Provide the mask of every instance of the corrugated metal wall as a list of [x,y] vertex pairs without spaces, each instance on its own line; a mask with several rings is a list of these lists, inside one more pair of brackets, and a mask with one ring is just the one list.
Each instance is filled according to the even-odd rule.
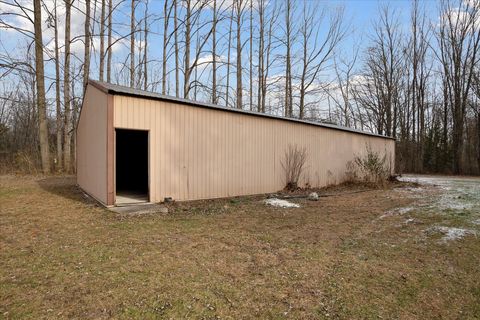
[[81,188],[101,202],[107,203],[107,103],[108,95],[104,93],[92,86],[87,86],[82,109],[76,132],[77,136],[76,140],[77,144],[76,148],[77,152],[77,182]]
[[162,201],[166,196],[178,200],[191,200],[273,192],[282,189],[285,184],[284,174],[281,164],[289,144],[307,147],[308,156],[306,172],[302,181],[303,185],[308,182],[311,186],[319,187],[342,182],[345,176],[346,164],[357,154],[363,154],[368,143],[374,151],[388,154],[393,168],[394,154],[394,140],[387,139],[263,117],[259,117],[167,102],[118,95],[114,97],[114,127],[119,128],[149,130],[150,201]]

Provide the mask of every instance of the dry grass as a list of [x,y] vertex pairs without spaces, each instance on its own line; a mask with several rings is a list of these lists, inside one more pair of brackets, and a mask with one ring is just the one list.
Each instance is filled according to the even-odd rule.
[[437,239],[425,236],[424,229],[439,217],[425,216],[409,224],[404,223],[405,217],[395,216],[379,219],[384,212],[400,205],[408,205],[413,200],[389,188],[320,199],[317,203],[296,199],[303,207],[299,209],[282,209],[263,206],[260,196],[176,204],[172,206],[173,213],[166,215],[127,216],[113,213],[86,201],[71,178],[21,178],[5,176],[0,179],[0,318],[139,318],[143,319],[164,318],[272,318],[330,318],[337,319],[366,318],[439,319],[480,318],[480,240],[472,236],[450,244],[440,244]]

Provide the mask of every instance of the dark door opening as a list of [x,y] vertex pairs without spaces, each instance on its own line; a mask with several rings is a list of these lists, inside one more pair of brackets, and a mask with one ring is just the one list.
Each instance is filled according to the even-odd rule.
[[134,130],[116,129],[116,194],[116,204],[122,204],[144,202],[149,202],[148,172],[148,131]]

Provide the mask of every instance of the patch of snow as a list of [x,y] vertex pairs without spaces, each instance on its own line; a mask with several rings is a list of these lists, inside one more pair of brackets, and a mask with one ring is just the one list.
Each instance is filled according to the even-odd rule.
[[383,218],[395,215],[402,215],[409,212],[415,208],[409,207],[399,207],[401,208],[396,208],[392,210],[388,211],[384,214],[379,217],[380,219],[384,219]]
[[443,197],[440,201],[439,205],[436,206],[439,208],[445,210],[468,210],[472,209],[473,205],[474,204],[466,203],[462,203],[454,199],[450,199]]
[[403,188],[396,188],[394,189],[400,191],[417,192],[423,192],[428,191],[424,188],[420,187],[405,187]]
[[424,197],[424,193],[428,190],[427,189],[419,187],[402,187],[398,188],[394,188],[393,190],[401,194],[405,194],[409,196],[407,197],[414,198],[420,198]]
[[480,219],[478,219],[471,222],[474,224],[479,225],[480,225]]
[[[400,179],[404,181],[416,182],[425,185],[430,185],[441,191],[441,194],[435,195],[430,199],[429,204],[425,207],[430,213],[451,214],[453,210],[454,213],[467,214],[480,209],[480,179],[476,178],[453,177],[429,176],[407,176]],[[414,192],[418,195],[419,192]]]
[[441,233],[444,235],[441,240],[442,242],[446,242],[461,239],[467,235],[476,235],[476,232],[472,230],[461,228],[450,227],[440,226],[436,226],[429,229],[429,230]]
[[415,208],[409,207],[404,207],[402,208],[398,208],[397,211],[400,215],[402,215],[408,212],[409,212]]
[[289,202],[289,201],[276,198],[272,198],[270,199],[266,199],[265,202],[268,205],[285,208],[299,208],[300,206],[300,205],[293,203]]

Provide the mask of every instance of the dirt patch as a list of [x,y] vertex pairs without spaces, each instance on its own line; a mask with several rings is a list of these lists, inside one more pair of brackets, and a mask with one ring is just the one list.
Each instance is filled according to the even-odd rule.
[[[438,242],[438,238],[425,236],[424,230],[434,225],[450,226],[437,216],[418,212],[416,205],[418,191],[397,191],[401,185],[340,195],[343,191],[361,190],[344,186],[329,190],[340,194],[315,201],[294,200],[302,206],[293,210],[264,205],[265,196],[244,197],[168,204],[169,214],[119,215],[90,202],[75,186],[73,177],[38,178],[22,177],[0,177],[0,318],[95,318],[99,319],[198,318],[262,318],[267,319],[344,318],[476,318],[480,317],[479,238],[466,236],[447,245]],[[414,206],[415,210],[381,219],[377,218],[396,208]]]

